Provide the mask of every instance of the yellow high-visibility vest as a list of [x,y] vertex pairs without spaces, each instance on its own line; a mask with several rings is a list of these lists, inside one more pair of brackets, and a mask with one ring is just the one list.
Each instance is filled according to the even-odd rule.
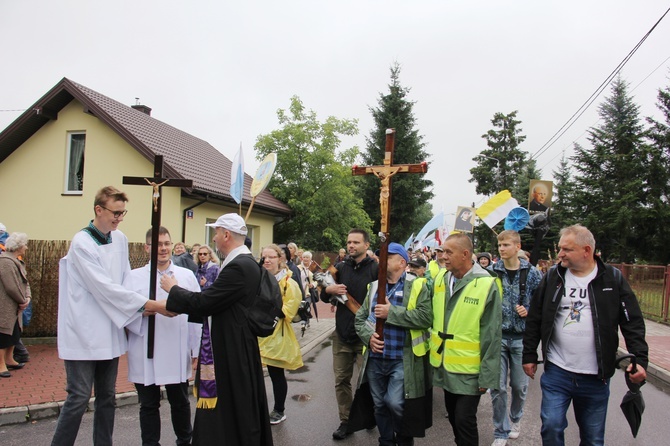
[[[430,336],[430,329],[410,329],[411,344],[413,352],[416,356],[425,356],[429,350]],[[426,281],[426,278],[415,278],[412,286],[410,296],[407,306],[407,310],[412,310],[416,308],[417,301],[423,285]],[[378,282],[372,282],[369,294],[371,299],[377,292]]]
[[433,300],[433,325],[430,344],[430,363],[435,367],[443,366],[448,372],[467,374],[479,374],[481,357],[480,346],[480,320],[485,308],[487,298],[491,287],[494,283],[501,289],[499,278],[490,277],[477,277],[467,284],[461,292],[448,321],[448,332],[444,332],[445,326],[444,322],[446,298],[445,274],[440,276],[440,283],[435,283],[435,292]]

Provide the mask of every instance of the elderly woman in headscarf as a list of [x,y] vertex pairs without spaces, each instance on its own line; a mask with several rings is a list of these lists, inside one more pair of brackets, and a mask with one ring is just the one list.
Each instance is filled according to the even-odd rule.
[[270,415],[270,424],[279,424],[286,419],[285,410],[285,403],[288,387],[284,369],[294,370],[303,366],[300,347],[291,324],[292,319],[297,313],[301,299],[300,286],[291,277],[293,272],[287,267],[282,254],[282,248],[272,243],[262,250],[263,267],[277,279],[282,296],[282,310],[285,316],[277,325],[272,335],[264,338],[259,338],[259,346],[262,363],[267,366],[268,372],[272,382],[274,401],[274,407]]
[[0,377],[5,378],[11,377],[9,370],[21,369],[25,364],[16,362],[13,358],[14,345],[19,341],[21,330],[21,311],[25,309],[30,301],[30,294],[26,270],[20,259],[26,254],[28,239],[27,235],[23,233],[12,233],[5,242],[6,251],[0,254]]

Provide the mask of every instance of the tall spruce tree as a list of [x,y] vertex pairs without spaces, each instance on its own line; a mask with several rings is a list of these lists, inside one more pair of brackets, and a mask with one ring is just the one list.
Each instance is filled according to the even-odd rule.
[[573,205],[575,185],[569,159],[563,154],[556,170],[552,171],[554,184],[550,219],[551,223],[549,231],[543,241],[542,252],[542,256],[545,257],[548,249],[550,257],[555,259],[557,246],[559,239],[558,235],[561,228],[571,225],[577,222]]
[[526,164],[527,153],[520,150],[519,146],[527,137],[521,134],[520,121],[516,119],[518,111],[514,111],[506,115],[499,112],[495,113],[491,122],[494,127],[482,136],[486,141],[488,148],[483,150],[473,158],[478,164],[470,170],[471,176],[469,182],[476,182],[476,193],[483,195],[492,195],[506,189],[512,192],[517,180]]
[[[393,163],[398,164],[415,164],[430,160],[424,148],[423,138],[415,127],[416,121],[413,112],[414,102],[407,99],[410,89],[401,86],[399,77],[401,69],[397,62],[390,67],[391,81],[388,94],[380,94],[377,108],[369,108],[376,125],[367,139],[367,146],[362,155],[364,165],[382,165],[384,160],[386,129],[394,128],[396,133]],[[390,214],[390,237],[392,241],[404,242],[408,237],[425,223],[424,212],[418,212],[434,195],[431,189],[433,183],[421,174],[398,174],[393,177]],[[380,231],[380,180],[371,175],[356,177],[360,189],[365,209],[372,220],[375,235]]]
[[577,219],[592,231],[604,260],[630,262],[637,258],[639,254],[638,245],[640,241],[640,225],[644,207],[647,150],[643,139],[644,133],[639,114],[639,107],[628,93],[628,85],[619,78],[612,83],[611,94],[599,107],[601,123],[589,131],[590,148],[575,145],[575,154],[572,158],[576,172],[574,202]]
[[[529,176],[539,174],[534,164],[527,166],[527,153],[519,149],[519,145],[526,139],[520,127],[521,121],[516,119],[518,110],[507,114],[496,112],[490,122],[494,127],[481,136],[486,142],[488,149],[483,150],[472,159],[478,164],[470,170],[471,177],[468,181],[476,183],[476,193],[483,195],[493,195],[504,190],[509,190],[520,203],[525,203],[528,196],[528,186]],[[497,251],[497,243],[496,232],[503,230],[503,221],[494,228],[489,228],[484,223],[480,222],[475,229],[475,249],[493,252]],[[519,189],[524,189],[520,197]],[[520,182],[526,182],[524,187]]]
[[646,177],[646,204],[640,230],[643,235],[643,244],[640,248],[646,253],[646,260],[663,264],[670,263],[670,212],[670,151],[670,86],[659,90],[657,107],[663,115],[665,122],[658,121],[648,116],[647,121],[650,125],[647,135],[650,142],[648,156],[648,173]]

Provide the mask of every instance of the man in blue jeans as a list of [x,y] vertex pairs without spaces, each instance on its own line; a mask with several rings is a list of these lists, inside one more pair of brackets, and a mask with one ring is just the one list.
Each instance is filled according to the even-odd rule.
[[[366,298],[355,319],[356,331],[368,349],[364,355],[364,364],[359,380],[359,386],[367,380],[374,405],[374,415],[380,435],[379,446],[407,446],[413,444],[413,437],[424,437],[426,428],[432,426],[431,369],[428,363],[428,330],[432,321],[431,300],[424,278],[410,278],[405,272],[409,258],[404,248],[399,243],[390,243],[388,250],[386,304],[377,303],[378,281],[371,283]],[[383,340],[375,331],[377,318],[385,319]]]
[[[505,446],[508,439],[517,439],[520,433],[520,426],[528,385],[528,378],[525,374],[522,365],[523,334],[525,330],[525,322],[532,295],[542,279],[542,274],[527,261],[519,258],[521,242],[518,232],[506,229],[497,236],[500,259],[492,265],[493,272],[501,279],[503,291],[502,312],[501,372],[499,389],[491,389],[491,395],[493,408],[494,440],[492,446]],[[508,375],[511,389],[511,402],[508,416],[507,404],[508,398]]]
[[541,412],[543,445],[564,445],[564,431],[567,426],[566,412],[572,401],[582,445],[605,445],[604,438],[610,379],[614,375],[619,329],[624,337],[626,348],[637,357],[637,371],[628,375],[634,384],[645,381],[648,361],[648,348],[645,338],[645,323],[635,295],[619,270],[605,264],[595,255],[595,238],[585,226],[574,225],[561,229],[558,258],[560,263],[548,271],[531,301],[523,343],[523,367],[526,374],[534,379],[538,360],[537,347],[541,340],[545,367],[541,380],[542,396]]
[[145,312],[159,312],[163,315],[174,316],[156,302],[123,287],[124,278],[130,273],[127,237],[117,228],[127,213],[126,207],[127,195],[110,185],[97,192],[94,202],[94,219],[74,236],[67,255],[59,263],[58,348],[59,358],[64,360],[67,382],[67,397],[61,410],[51,446],[69,446],[75,443],[83,415],[87,408],[92,390],[95,389],[95,395],[92,445],[112,445],[115,408],[115,388],[119,357],[127,351],[127,341],[124,327]]

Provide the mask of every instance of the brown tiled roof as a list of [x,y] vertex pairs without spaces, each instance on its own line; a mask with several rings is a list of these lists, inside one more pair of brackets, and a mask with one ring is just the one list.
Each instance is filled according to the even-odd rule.
[[[0,163],[50,120],[64,107],[74,99],[82,103],[86,111],[98,118],[114,130],[135,149],[152,162],[156,154],[164,156],[164,172],[167,177],[193,179],[193,188],[182,190],[187,195],[194,195],[196,199],[204,196],[236,205],[229,193],[232,162],[207,142],[171,126],[163,122],[68,79],[64,78],[0,134]],[[265,190],[256,197],[254,209],[286,215],[292,211],[285,203],[278,200]],[[243,204],[247,205],[251,202],[250,189],[252,178],[245,173]]]

